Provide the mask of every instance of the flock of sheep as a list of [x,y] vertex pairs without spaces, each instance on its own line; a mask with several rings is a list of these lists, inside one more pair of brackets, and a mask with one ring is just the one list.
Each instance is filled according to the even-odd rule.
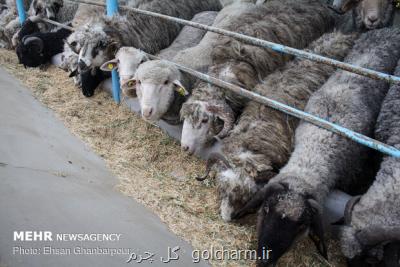
[[[324,64],[290,56],[267,49],[243,43],[229,37],[135,13],[126,9],[111,17],[104,15],[104,8],[60,0],[35,0],[25,3],[29,17],[20,27],[14,1],[1,2],[0,29],[0,46],[15,49],[21,64],[33,68],[51,61],[68,72],[86,97],[92,96],[96,88],[106,84],[112,70],[118,70],[123,94],[138,99],[143,119],[153,122],[163,120],[171,124],[183,123],[181,142],[182,149],[190,154],[197,153],[212,146],[217,147],[209,156],[206,176],[197,178],[204,181],[211,170],[215,175],[220,202],[221,217],[226,221],[236,220],[258,210],[258,251],[272,250],[271,258],[258,260],[259,266],[272,266],[300,237],[309,236],[323,256],[327,257],[321,207],[331,191],[338,188],[351,195],[359,195],[348,202],[340,227],[339,238],[343,254],[348,258],[349,266],[400,266],[400,159],[379,155],[366,147],[333,133],[200,80],[178,69],[171,61],[239,86],[376,139],[400,149],[400,86],[339,70]],[[230,1],[210,0],[126,0],[119,4],[160,13],[236,32],[300,49],[362,67],[400,76],[400,29],[394,26],[395,3],[391,0],[335,0],[328,5],[324,0],[254,0]],[[41,18],[48,18],[73,27],[60,28],[44,23]],[[161,60],[151,60],[147,53],[157,55]]]

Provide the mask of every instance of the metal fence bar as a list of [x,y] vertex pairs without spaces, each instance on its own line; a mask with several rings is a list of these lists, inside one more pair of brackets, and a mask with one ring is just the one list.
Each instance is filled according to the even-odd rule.
[[[162,19],[205,30],[228,36],[249,44],[271,49],[275,51],[308,59],[316,62],[325,64],[347,71],[378,80],[383,80],[392,83],[400,83],[400,77],[375,71],[370,69],[364,68],[343,62],[311,53],[279,44],[259,39],[234,32],[193,22],[186,20],[165,15],[149,11],[125,6],[120,7],[137,13]],[[100,6],[104,6],[104,4],[99,3],[88,0],[69,0],[72,2],[76,2]]]
[[16,0],[16,4],[17,8],[19,21],[21,25],[22,25],[25,20],[26,20],[26,16],[24,4],[23,0]]
[[[260,95],[240,87],[218,79],[200,72],[188,68],[173,62],[169,61],[177,66],[181,70],[202,80],[233,92],[241,96],[243,96],[251,100],[270,107],[313,124],[319,127],[335,133],[348,138],[358,143],[394,157],[400,158],[400,151],[394,147],[390,146],[361,134],[313,115],[279,102]],[[161,59],[149,54],[149,57],[153,59]]]
[[76,30],[72,27],[58,22],[44,18],[40,18],[42,21],[47,23],[55,25],[59,27],[64,28],[73,32],[74,31]]
[[[177,66],[181,70],[202,80],[233,92],[237,94],[245,97],[251,100],[270,107],[295,117],[313,124],[317,126],[340,135],[350,139],[358,143],[376,150],[388,155],[398,158],[400,158],[400,150],[376,140],[341,126],[322,119],[316,116],[297,109],[247,90],[243,88],[218,79],[208,75],[188,68],[173,62],[169,61]],[[161,59],[158,57],[148,54],[151,59]],[[78,2],[82,2],[87,4],[91,4],[90,1],[75,1]],[[102,4],[94,3],[94,5],[103,6]]]
[[[114,101],[119,104],[120,102],[120,88],[119,77],[118,73],[116,69],[112,70],[112,93]],[[106,1],[107,5],[107,9],[106,7],[107,12],[107,16],[113,16],[113,15],[118,13],[118,0],[108,0]]]

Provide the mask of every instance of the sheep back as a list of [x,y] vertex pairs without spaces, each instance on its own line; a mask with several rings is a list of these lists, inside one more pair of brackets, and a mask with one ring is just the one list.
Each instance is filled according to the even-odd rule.
[[[292,189],[304,194],[309,194],[322,203],[331,189],[336,186],[344,190],[348,191],[351,184],[356,185],[367,179],[363,170],[368,169],[366,162],[370,149],[346,138],[306,122],[301,122],[296,131],[295,138],[295,149],[288,163],[272,181],[286,181]],[[333,74],[330,78],[310,99],[304,111],[357,132],[371,137],[381,104],[389,86],[386,81],[376,80],[340,70]],[[370,31],[361,35],[351,52],[346,58],[345,62],[382,72],[391,73],[396,66],[397,60],[400,56],[400,29],[385,29]]]
[[[349,258],[352,258],[362,251],[362,245],[357,241],[356,234],[371,228],[375,228],[384,229],[392,226],[396,227],[400,227],[400,207],[399,203],[400,181],[400,159],[388,156],[384,156],[381,166],[373,184],[353,208],[351,215],[350,225],[343,228],[341,234],[341,244],[343,253]],[[377,121],[375,133],[376,139],[400,149],[400,85],[395,84],[391,86],[388,93],[385,98]],[[400,75],[400,60],[395,73],[396,77]]]
[[[286,0],[284,1],[269,1],[263,5],[247,4],[248,9],[241,9],[241,14],[239,19],[231,20],[227,29],[258,38],[301,49],[320,36],[329,29],[333,27],[334,21],[333,14],[326,6],[321,4],[318,0]],[[244,43],[232,38],[222,35],[218,35],[216,47],[212,51],[212,67],[209,72],[213,75],[225,80],[238,84],[252,91],[255,85],[263,78],[282,65],[291,58],[291,56],[264,48]],[[247,100],[230,92],[226,92],[226,96],[231,103],[240,108]],[[242,5],[232,5],[228,8],[240,7]]]
[[[250,170],[250,176],[256,179],[259,174],[272,169],[278,170],[286,163],[292,150],[294,132],[298,123],[298,119],[276,110],[255,102],[249,102],[242,114],[236,126],[229,137],[223,140],[223,153],[244,164],[239,158],[240,152],[249,151],[245,158],[247,165],[245,169]],[[274,72],[255,88],[255,92],[267,97],[298,109],[303,110],[311,94],[320,88],[335,70],[332,66],[298,58],[288,63],[281,69]],[[342,61],[354,44],[357,34],[345,35],[339,32],[325,34],[310,45],[306,51]]]

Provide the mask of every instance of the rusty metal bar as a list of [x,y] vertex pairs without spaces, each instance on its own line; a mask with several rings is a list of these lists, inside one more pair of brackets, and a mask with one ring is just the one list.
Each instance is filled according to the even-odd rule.
[[[376,150],[388,155],[398,158],[400,158],[400,150],[376,140],[341,126],[325,120],[313,115],[279,102],[250,91],[243,88],[208,75],[188,68],[173,62],[168,61],[177,66],[181,70],[202,80],[238,94],[251,100],[270,107],[313,124],[319,127],[350,139],[358,143]],[[164,60],[155,56],[148,54],[151,59]]]
[[[383,80],[392,83],[400,83],[400,77],[375,71],[370,69],[364,68],[350,64],[304,51],[268,41],[259,39],[234,32],[193,22],[186,20],[165,15],[149,11],[125,6],[121,6],[120,8],[130,10],[137,13],[162,19],[197,28],[228,36],[249,44],[271,49],[275,51],[308,59],[316,62],[325,64],[347,71],[378,80]],[[105,6],[104,4],[88,0],[70,0],[68,1],[101,6]]]
[[59,27],[64,28],[71,31],[75,31],[75,29],[67,25],[51,20],[44,18],[40,18],[42,21],[47,23],[55,25]]

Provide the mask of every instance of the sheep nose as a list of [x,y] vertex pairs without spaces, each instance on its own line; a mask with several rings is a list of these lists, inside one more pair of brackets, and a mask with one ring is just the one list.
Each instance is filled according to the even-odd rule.
[[145,107],[147,108],[143,108],[143,115],[145,118],[149,118],[152,114],[153,112],[153,108],[149,107]]
[[189,146],[185,145],[184,145],[181,147],[184,152],[187,152],[189,150]]
[[378,16],[376,15],[369,15],[367,18],[369,23],[373,24],[378,20]]
[[82,60],[80,60],[78,64],[78,66],[80,70],[84,70],[88,67],[84,61]]

